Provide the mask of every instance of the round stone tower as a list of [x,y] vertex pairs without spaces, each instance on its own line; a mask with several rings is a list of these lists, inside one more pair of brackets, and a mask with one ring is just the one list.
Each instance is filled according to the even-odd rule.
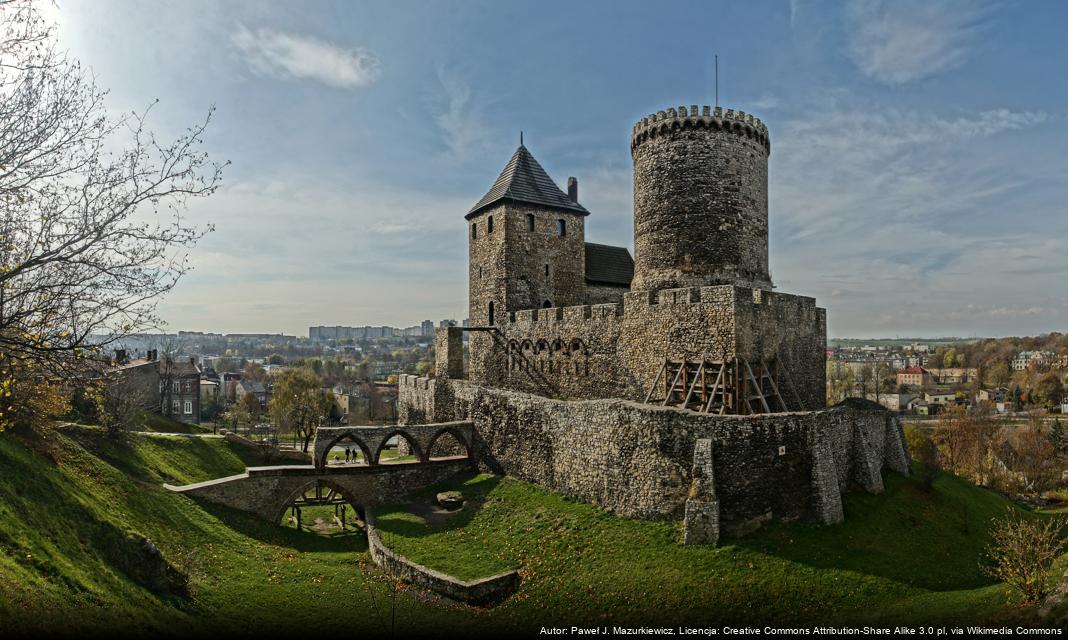
[[771,144],[767,129],[759,119],[743,112],[705,106],[699,111],[697,105],[662,111],[642,119],[633,129],[631,147],[633,161],[635,266],[632,291],[725,284],[771,288],[768,266],[768,159]]

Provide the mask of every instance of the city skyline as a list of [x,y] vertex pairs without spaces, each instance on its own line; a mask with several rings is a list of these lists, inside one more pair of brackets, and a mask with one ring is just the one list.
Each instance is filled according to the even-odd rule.
[[[108,2],[69,2],[58,13],[61,43],[94,71],[114,111],[142,110],[158,96],[149,121],[164,138],[201,119],[211,103],[218,108],[204,143],[215,158],[233,160],[217,195],[191,204],[188,219],[217,227],[189,256],[195,269],[159,307],[170,329],[304,333],[310,325],[369,323],[404,326],[408,317],[466,317],[466,242],[463,215],[490,186],[525,131],[527,145],[557,183],[578,176],[581,202],[589,209],[588,240],[632,247],[629,136],[632,123],[653,110],[713,100],[713,55],[720,54],[720,103],[758,115],[771,129],[770,191],[771,273],[778,288],[815,297],[828,311],[828,334],[835,337],[1036,334],[1058,329],[1068,308],[1068,226],[1059,179],[1068,168],[1056,150],[1068,143],[1068,89],[1044,79],[1057,76],[1058,20],[1013,3],[763,3],[717,6],[695,3],[668,15],[637,4],[612,3],[613,21],[602,20],[607,4],[502,6],[492,3],[436,4],[414,11],[362,3],[319,3],[315,13],[275,3],[143,4],[118,10]],[[1016,59],[1028,59],[1028,73],[1018,73]]]

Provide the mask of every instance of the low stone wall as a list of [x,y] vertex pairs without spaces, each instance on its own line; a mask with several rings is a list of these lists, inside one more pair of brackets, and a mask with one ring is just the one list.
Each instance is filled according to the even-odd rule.
[[370,554],[375,563],[392,575],[406,582],[420,586],[452,599],[474,605],[484,605],[499,602],[516,591],[520,583],[519,573],[514,570],[489,577],[470,581],[463,581],[443,573],[418,564],[394,552],[383,543],[376,530],[374,517],[369,509],[366,520],[368,541]]
[[[695,514],[729,534],[741,535],[772,519],[835,523],[843,518],[841,494],[855,488],[873,492],[882,491],[881,474],[887,470],[908,474],[908,455],[900,424],[894,415],[874,403],[851,403],[819,411],[745,416],[721,416],[619,400],[562,401],[531,394],[479,386],[465,381],[409,379],[401,380],[398,403],[401,419],[470,420],[475,424],[471,455],[481,469],[531,482],[584,500],[626,517],[684,520],[691,495],[696,492],[701,499],[691,505]],[[698,453],[697,442],[708,440],[706,453]],[[704,470],[704,479],[695,478],[695,467]]]

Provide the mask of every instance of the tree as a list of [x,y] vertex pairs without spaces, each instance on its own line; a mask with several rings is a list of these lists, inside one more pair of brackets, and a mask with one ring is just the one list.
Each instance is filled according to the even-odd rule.
[[1026,516],[1014,508],[1010,508],[1005,517],[995,520],[992,532],[992,541],[986,553],[992,562],[991,566],[986,568],[988,574],[1003,582],[1022,595],[1027,603],[1039,603],[1049,592],[1051,586],[1050,569],[1067,542],[1059,535],[1067,522],[1062,518],[1039,519]]
[[[0,366],[6,385],[17,386],[28,380],[82,378],[105,366],[101,360],[89,357],[110,343],[159,324],[155,311],[158,298],[170,290],[190,268],[185,254],[210,228],[191,227],[179,213],[189,198],[211,195],[220,183],[222,166],[211,163],[199,147],[212,113],[173,142],[158,141],[147,127],[148,110],[113,118],[104,107],[105,94],[79,64],[56,45],[55,31],[31,0],[0,0]],[[3,414],[10,418],[17,410],[8,402]]]
[[1029,397],[1032,403],[1040,406],[1051,407],[1059,404],[1064,396],[1064,387],[1059,377],[1053,371],[1045,374],[1039,379],[1030,393]]
[[940,456],[936,444],[920,427],[911,424],[906,426],[904,432],[911,456],[918,462],[917,475],[925,491],[931,492],[933,485],[941,470]]
[[1008,366],[1005,362],[999,361],[989,367],[986,372],[985,379],[986,384],[991,387],[1003,387],[1007,385],[1011,378],[1011,372]]
[[145,411],[151,408],[151,400],[142,388],[132,383],[126,376],[116,375],[102,381],[94,396],[96,403],[97,415],[101,425],[105,428],[109,436],[121,438],[128,432],[139,425]]
[[269,410],[275,425],[297,435],[302,440],[302,450],[306,451],[317,428],[329,415],[334,404],[333,394],[321,388],[318,377],[308,369],[290,369],[281,374],[274,386]]
[[1050,430],[1048,437],[1051,443],[1060,455],[1068,455],[1068,430],[1066,430],[1060,418],[1056,418]]
[[961,476],[970,478],[980,484],[989,481],[992,463],[991,456],[998,427],[990,414],[982,406],[970,413],[962,405],[953,405],[947,407],[940,415],[933,432],[933,438],[945,463],[946,468]]
[[1011,454],[1007,464],[1012,471],[1018,474],[1022,490],[1031,493],[1037,493],[1054,487],[1060,478],[1060,469],[1058,452],[1043,429],[1041,417],[1035,414],[1030,417],[1028,425],[1015,434],[1015,441],[1011,447]]

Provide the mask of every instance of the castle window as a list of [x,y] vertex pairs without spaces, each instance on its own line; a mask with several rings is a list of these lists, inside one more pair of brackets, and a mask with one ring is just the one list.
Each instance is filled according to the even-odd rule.
[[471,238],[473,239],[477,239],[477,223],[473,222],[471,226]]
[[550,272],[550,269],[548,264],[545,264],[544,269],[545,276],[549,276]]
[[529,233],[535,231],[535,219],[533,214],[527,214],[527,224]]
[[566,222],[562,219],[558,219],[557,224],[557,233],[560,238],[566,236]]
[[487,234],[489,234],[493,233],[494,227],[493,216],[489,216],[488,218],[487,225]]
[[483,268],[480,266],[478,270],[478,278],[481,280],[483,276]]
[[543,308],[551,308],[552,306],[551,302],[549,300],[545,300],[543,304]]
[[494,322],[494,304],[491,300],[488,305],[488,324],[493,326]]

